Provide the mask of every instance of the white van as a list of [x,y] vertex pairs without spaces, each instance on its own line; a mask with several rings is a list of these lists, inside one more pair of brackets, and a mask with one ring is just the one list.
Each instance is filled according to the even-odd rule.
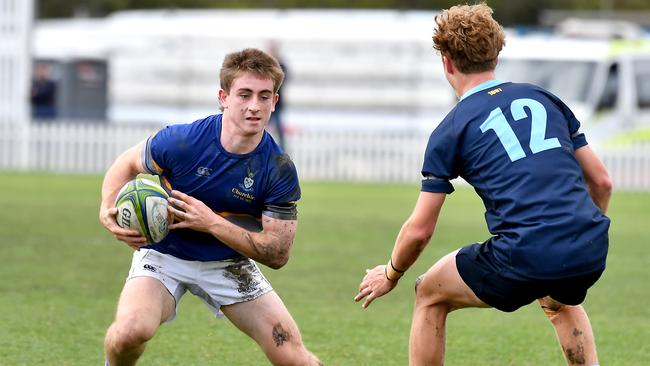
[[609,145],[632,144],[643,142],[650,142],[650,39],[610,40],[578,39],[553,35],[540,35],[536,36],[509,36],[500,57],[497,75],[500,79],[518,82],[528,82],[536,84],[554,93],[569,105],[581,122],[592,143]]

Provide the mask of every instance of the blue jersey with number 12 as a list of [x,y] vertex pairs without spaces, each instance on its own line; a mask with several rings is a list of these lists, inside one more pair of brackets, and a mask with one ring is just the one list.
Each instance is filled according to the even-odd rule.
[[575,157],[575,150],[587,144],[585,137],[579,130],[580,124],[568,107],[554,95],[534,85],[503,82],[493,80],[484,83],[467,92],[431,135],[427,146],[422,172],[422,191],[450,193],[454,190],[449,180],[460,176],[473,186],[484,203],[486,223],[493,236],[485,244],[484,250],[489,251],[497,263],[523,279],[550,279],[595,272],[604,268],[608,247],[609,220],[594,203],[587,190],[581,167]]

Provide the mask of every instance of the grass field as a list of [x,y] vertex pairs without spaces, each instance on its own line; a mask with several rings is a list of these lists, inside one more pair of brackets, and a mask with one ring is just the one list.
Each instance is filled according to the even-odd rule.
[[[298,322],[306,345],[328,365],[406,365],[414,279],[438,258],[461,245],[487,238],[482,206],[472,190],[460,189],[447,199],[435,236],[423,255],[391,294],[378,300],[366,311],[352,300],[365,269],[386,261],[398,230],[411,209],[420,189],[415,185],[304,183],[298,234],[289,265],[278,271],[262,268]],[[112,319],[116,301],[130,263],[130,249],[112,238],[97,222],[101,177],[0,173],[0,366],[63,365],[103,365],[102,344],[104,332]],[[611,244],[607,272],[591,291],[585,305],[592,319],[602,365],[650,365],[650,228],[650,194],[616,193],[611,201]],[[563,365],[563,359],[552,328],[538,307],[534,303],[510,315],[487,309],[465,310],[451,314],[448,324],[447,365]],[[214,319],[204,305],[193,296],[184,297],[176,321],[162,327],[143,355],[141,365],[267,365],[256,344],[237,331],[227,320]]]

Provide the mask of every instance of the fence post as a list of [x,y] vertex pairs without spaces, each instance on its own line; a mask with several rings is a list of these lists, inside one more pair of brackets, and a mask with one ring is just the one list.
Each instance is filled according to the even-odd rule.
[[29,123],[29,103],[31,67],[30,47],[31,43],[30,37],[33,19],[33,10],[34,4],[33,0],[0,0],[0,29],[0,81],[0,123],[20,126],[16,132],[20,139],[17,151],[18,156],[10,157],[11,165],[22,170],[27,169],[29,164],[29,145],[27,124]]

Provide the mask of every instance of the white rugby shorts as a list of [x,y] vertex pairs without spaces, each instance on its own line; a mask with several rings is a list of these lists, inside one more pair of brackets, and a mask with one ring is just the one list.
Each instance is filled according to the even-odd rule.
[[134,252],[132,262],[127,281],[132,278],[145,276],[158,279],[175,299],[176,303],[176,308],[174,312],[165,322],[171,322],[175,317],[181,298],[187,291],[201,298],[216,316],[222,316],[220,306],[253,300],[273,290],[270,284],[254,261],[244,257],[220,261],[203,262],[182,260],[171,255],[161,253],[151,249],[141,249]]

